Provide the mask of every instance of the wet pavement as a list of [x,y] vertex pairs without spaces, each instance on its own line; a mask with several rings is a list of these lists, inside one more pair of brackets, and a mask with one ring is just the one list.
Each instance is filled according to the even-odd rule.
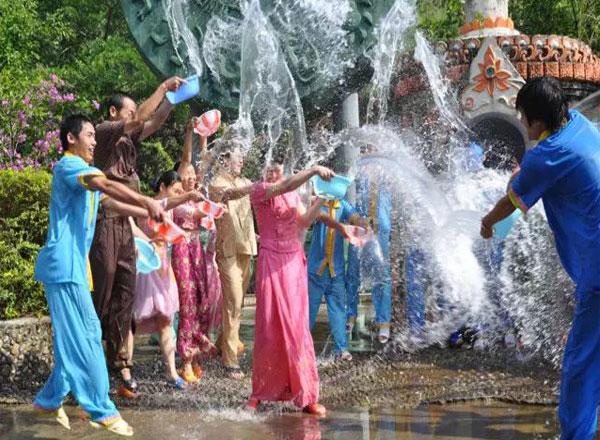
[[[209,360],[204,367],[205,374],[200,384],[184,392],[171,390],[164,380],[160,350],[145,337],[136,338],[135,371],[143,396],[134,402],[115,399],[122,414],[136,429],[136,438],[149,439],[187,438],[192,439],[359,439],[363,440],[408,439],[554,439],[558,431],[555,416],[557,373],[545,365],[534,360],[522,363],[516,361],[513,353],[505,351],[478,352],[474,350],[427,349],[415,354],[398,353],[388,357],[374,353],[375,345],[364,334],[351,343],[356,355],[352,362],[333,362],[327,355],[331,350],[325,307],[321,309],[314,334],[321,381],[321,400],[329,409],[328,417],[320,420],[302,414],[289,404],[269,403],[256,416],[241,409],[251,391],[251,356],[255,307],[250,303],[244,309],[241,336],[247,351],[240,364],[248,376],[242,382],[227,378],[218,360]],[[93,430],[87,423],[77,420],[73,403],[66,405],[67,413],[72,416],[72,432],[37,417],[29,405],[35,389],[6,390],[0,394],[0,439],[116,438],[105,432]],[[547,405],[531,405],[524,402]]]
[[[147,439],[261,439],[317,440],[321,439],[344,440],[378,440],[397,439],[414,440],[437,439],[441,440],[478,439],[510,440],[549,439],[557,437],[557,429],[554,407],[523,405],[519,406],[495,402],[477,402],[466,404],[438,405],[421,406],[415,409],[395,409],[391,407],[376,409],[332,409],[326,418],[318,419],[298,413],[267,412],[254,415],[238,409],[214,411],[124,410],[123,415],[136,429],[136,438]],[[71,421],[72,429],[68,431],[47,420],[40,419],[29,406],[0,406],[0,438],[8,440],[43,439],[102,439],[117,438],[106,432],[95,430],[82,421],[75,419],[75,407],[66,407],[67,414],[72,415]]]

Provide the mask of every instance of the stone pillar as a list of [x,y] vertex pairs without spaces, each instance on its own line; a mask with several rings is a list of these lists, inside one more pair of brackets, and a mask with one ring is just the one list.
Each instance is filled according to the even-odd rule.
[[[335,128],[337,132],[347,128],[357,128],[360,126],[359,115],[359,108],[358,93],[352,93],[344,99],[336,110],[334,118]],[[342,145],[336,153],[335,162],[335,172],[346,175],[355,162],[358,156],[358,152],[352,145]]]
[[471,22],[477,19],[484,19],[489,17],[495,19],[499,17],[504,18],[508,18],[508,0],[466,0],[464,8],[467,22]]

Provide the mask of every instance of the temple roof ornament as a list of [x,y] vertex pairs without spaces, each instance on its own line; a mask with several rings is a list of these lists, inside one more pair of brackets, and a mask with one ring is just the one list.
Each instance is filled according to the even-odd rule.
[[517,93],[526,82],[509,60],[498,44],[495,38],[490,37],[485,39],[470,67],[469,76],[469,83],[463,91],[461,98],[461,104],[466,114],[469,118],[481,113],[490,111],[513,114]]

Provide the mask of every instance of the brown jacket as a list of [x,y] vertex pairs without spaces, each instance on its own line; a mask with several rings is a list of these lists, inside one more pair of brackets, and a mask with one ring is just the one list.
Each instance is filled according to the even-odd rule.
[[[225,214],[216,222],[217,226],[217,238],[216,242],[217,256],[230,257],[237,254],[248,255],[256,255],[257,251],[257,246],[252,212],[250,200],[248,196],[235,200],[231,200],[227,202],[229,212]],[[211,188],[216,188],[223,189],[244,187],[251,184],[250,180],[240,177],[234,177],[222,169],[211,183]]]

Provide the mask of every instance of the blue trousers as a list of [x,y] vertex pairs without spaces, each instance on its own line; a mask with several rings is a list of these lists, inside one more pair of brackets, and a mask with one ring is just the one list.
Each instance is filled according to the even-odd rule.
[[309,319],[311,332],[314,327],[321,302],[323,296],[325,296],[327,307],[330,330],[334,340],[335,352],[339,354],[347,349],[347,337],[345,329],[346,315],[345,307],[346,293],[345,279],[343,275],[338,275],[332,279],[327,268],[322,275],[311,273],[308,274],[309,303]]
[[562,440],[593,440],[597,427],[597,410],[600,400],[600,287],[590,288],[582,288],[578,285],[576,291],[576,302],[572,325],[564,352],[560,391],[559,414]]
[[425,287],[424,282],[427,275],[424,256],[422,252],[417,249],[412,248],[408,250],[406,260],[406,278],[407,288],[406,311],[406,317],[409,327],[411,334],[419,334],[423,331],[425,324]]
[[[385,262],[384,267],[380,268],[377,278],[374,281],[372,288],[372,299],[375,310],[375,318],[377,324],[391,323],[392,306],[391,295],[391,270],[388,259],[390,257],[384,253]],[[347,267],[347,317],[356,317],[358,312],[358,293],[361,281],[361,266],[368,266],[368,262],[361,262],[359,256],[359,250],[352,245],[349,249]]]
[[101,342],[101,327],[88,289],[83,285],[72,283],[45,284],[45,290],[53,329],[54,367],[48,380],[35,398],[34,405],[40,408],[50,410],[58,409],[69,392],[73,394],[80,407],[88,413],[93,421],[101,422],[119,415],[115,406],[109,398],[109,381],[105,358]]

